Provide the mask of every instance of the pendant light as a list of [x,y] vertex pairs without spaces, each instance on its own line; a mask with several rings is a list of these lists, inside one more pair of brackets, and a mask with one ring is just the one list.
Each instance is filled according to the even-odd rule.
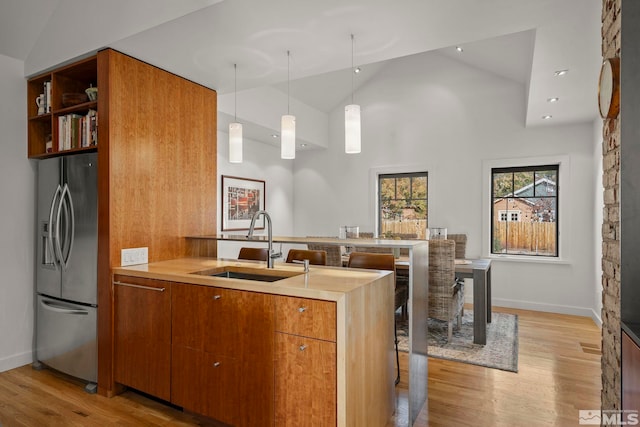
[[287,75],[287,114],[282,116],[281,121],[281,159],[295,159],[295,116],[289,114],[290,100],[290,51],[287,51],[288,62],[287,67],[288,74]]
[[242,124],[237,122],[237,64],[234,64],[234,122],[229,124],[229,163],[242,163],[243,159],[243,147]]
[[351,34],[352,53],[351,58],[351,81],[352,85],[351,104],[345,107],[345,153],[350,154],[361,153],[361,131],[360,106],[354,103],[354,75],[357,71],[354,67],[354,35]]

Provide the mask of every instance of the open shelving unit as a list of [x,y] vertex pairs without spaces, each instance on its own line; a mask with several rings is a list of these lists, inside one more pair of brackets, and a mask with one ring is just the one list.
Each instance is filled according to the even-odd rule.
[[[86,115],[91,110],[98,111],[98,101],[89,101],[70,106],[63,106],[63,93],[79,93],[84,94],[86,89],[92,86],[97,88],[97,56],[90,57],[34,77],[28,80],[27,87],[28,145],[28,158],[45,158],[80,152],[97,151],[97,137],[94,143],[83,147],[79,146],[67,149],[61,149],[58,121],[59,117],[71,114]],[[51,82],[50,111],[39,115],[36,99],[39,95],[44,93],[44,86],[46,82]],[[48,148],[47,144],[48,140],[52,141]]]

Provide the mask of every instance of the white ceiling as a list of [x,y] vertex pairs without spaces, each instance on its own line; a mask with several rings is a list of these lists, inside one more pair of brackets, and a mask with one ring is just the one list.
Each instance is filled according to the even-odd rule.
[[[5,0],[0,5],[0,54],[25,61],[25,75],[31,75],[85,53],[109,46],[217,90],[222,97],[234,90],[234,63],[238,64],[237,81],[238,90],[272,86],[287,95],[287,49],[291,52],[291,97],[321,112],[330,112],[351,94],[351,34],[355,35],[355,63],[364,69],[355,79],[356,88],[374,75],[384,62],[400,57],[434,51],[523,84],[528,94],[526,126],[549,125],[590,121],[597,117],[597,81],[601,58],[601,0],[447,0],[334,0],[312,1],[289,0],[127,0]],[[554,77],[553,72],[562,69],[570,69],[566,76]],[[560,102],[549,104],[546,99],[559,96]],[[541,119],[546,114],[554,115],[550,121]],[[464,47],[462,54],[454,50],[457,45]]]

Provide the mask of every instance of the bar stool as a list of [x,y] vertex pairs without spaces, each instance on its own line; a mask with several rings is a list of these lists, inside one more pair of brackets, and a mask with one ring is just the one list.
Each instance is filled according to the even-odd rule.
[[294,249],[290,249],[287,258],[286,262],[291,263],[295,260],[303,261],[304,260],[309,260],[309,264],[314,265],[326,265],[327,261],[327,252],[323,250],[314,250]]
[[264,248],[242,247],[239,252],[238,259],[248,260],[267,261],[269,255],[268,253],[268,249]]

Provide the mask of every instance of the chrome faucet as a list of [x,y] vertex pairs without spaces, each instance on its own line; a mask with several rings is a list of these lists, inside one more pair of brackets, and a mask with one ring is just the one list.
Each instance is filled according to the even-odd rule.
[[310,273],[309,272],[310,261],[308,259],[302,260],[297,260],[295,259],[291,261],[294,263],[302,264],[304,269],[305,274],[306,273]]
[[282,252],[274,252],[273,247],[272,224],[271,219],[268,213],[264,210],[258,210],[253,216],[251,220],[249,231],[247,235],[247,239],[250,239],[253,235],[256,220],[260,215],[264,215],[266,219],[268,230],[268,253],[267,264],[268,268],[274,268],[274,259],[282,257]]

